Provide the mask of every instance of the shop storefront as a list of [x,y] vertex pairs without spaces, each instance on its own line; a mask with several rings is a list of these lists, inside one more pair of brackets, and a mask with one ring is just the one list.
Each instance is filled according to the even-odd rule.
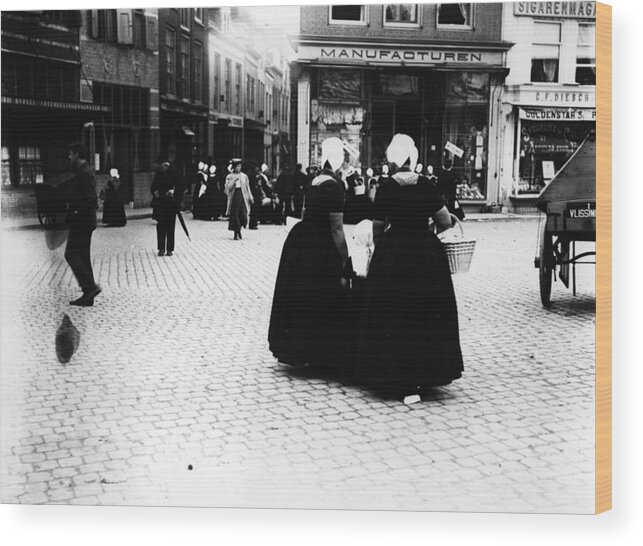
[[243,143],[243,118],[236,116],[229,116],[222,114],[210,112],[210,119],[209,126],[211,134],[209,140],[211,147],[209,155],[210,160],[216,164],[219,170],[225,169],[228,163],[231,158],[242,157]]
[[498,113],[492,106],[504,81],[503,52],[509,46],[504,44],[486,45],[463,43],[456,48],[380,46],[358,44],[324,45],[301,41],[298,51],[299,72],[298,89],[298,128],[297,161],[303,165],[319,164],[322,140],[332,136],[339,137],[344,143],[346,168],[355,167],[379,169],[385,161],[385,151],[394,133],[406,133],[413,138],[419,151],[419,161],[438,171],[447,159],[451,161],[459,181],[458,192],[465,205],[480,206],[486,203],[496,181],[489,176],[489,158],[494,153],[496,125],[492,118]]
[[538,89],[517,87],[509,90],[510,114],[514,128],[513,167],[512,185],[509,195],[509,200],[514,211],[519,213],[534,212],[535,200],[540,192],[563,166],[588,135],[595,130],[595,93],[594,88],[577,91],[564,91],[560,89]]

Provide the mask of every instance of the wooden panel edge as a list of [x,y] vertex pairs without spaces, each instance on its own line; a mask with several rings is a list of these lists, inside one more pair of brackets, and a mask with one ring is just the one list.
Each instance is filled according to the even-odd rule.
[[612,6],[597,2],[596,51],[597,81],[597,192],[596,291],[596,442],[595,509],[597,514],[612,509],[612,361],[611,357],[612,307],[612,280],[611,276],[612,258],[611,230],[612,218]]

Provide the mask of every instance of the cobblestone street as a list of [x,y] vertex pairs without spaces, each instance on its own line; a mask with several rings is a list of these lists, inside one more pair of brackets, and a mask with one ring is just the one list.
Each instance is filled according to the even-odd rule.
[[[177,227],[177,249],[173,258],[155,256],[155,229],[151,219],[131,220],[125,228],[99,228],[92,239],[95,274],[104,291],[91,309],[72,308],[66,303],[80,294],[60,249],[50,253],[40,230],[2,231],[1,413],[2,438],[1,501],[11,503],[140,504],[184,506],[271,507],[592,513],[594,509],[594,409],[595,299],[594,266],[578,267],[578,295],[554,282],[551,309],[541,307],[535,258],[539,222],[535,218],[466,222],[465,229],[479,241],[470,273],[455,275],[465,372],[462,378],[413,406],[382,398],[346,382],[283,369],[269,353],[266,338],[275,277],[286,227],[268,226],[244,233],[244,241],[234,242],[225,222],[199,222],[186,215],[191,243]],[[80,348],[68,365],[59,364],[53,338],[65,312],[81,332]]]

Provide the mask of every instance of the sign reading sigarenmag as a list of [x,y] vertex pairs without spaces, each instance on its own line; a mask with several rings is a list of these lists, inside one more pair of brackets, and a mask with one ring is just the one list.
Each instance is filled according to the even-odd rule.
[[596,2],[516,2],[514,5],[514,14],[518,16],[547,17],[554,16],[564,18],[588,18],[592,19],[596,17]]

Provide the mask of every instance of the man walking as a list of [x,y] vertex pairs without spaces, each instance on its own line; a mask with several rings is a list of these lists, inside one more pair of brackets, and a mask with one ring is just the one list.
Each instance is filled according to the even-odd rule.
[[294,216],[293,205],[293,179],[292,175],[289,171],[288,166],[285,166],[279,175],[276,182],[275,192],[279,201],[279,206],[282,224],[285,225],[287,216]]
[[167,256],[173,256],[175,241],[175,231],[176,217],[180,204],[182,189],[178,181],[178,177],[175,172],[171,169],[169,161],[162,161],[160,169],[156,174],[150,188],[152,195],[153,218],[157,220],[157,242],[158,256],[164,256],[167,251]]
[[65,253],[65,257],[83,293],[81,297],[70,302],[71,305],[86,307],[92,306],[95,298],[101,291],[100,286],[95,283],[91,262],[91,237],[97,225],[96,212],[97,208],[96,181],[94,173],[89,161],[89,151],[83,143],[77,142],[68,145],[68,158],[74,174],[73,178],[63,184],[61,188],[65,193],[67,208],[66,218],[69,228],[69,235]]

